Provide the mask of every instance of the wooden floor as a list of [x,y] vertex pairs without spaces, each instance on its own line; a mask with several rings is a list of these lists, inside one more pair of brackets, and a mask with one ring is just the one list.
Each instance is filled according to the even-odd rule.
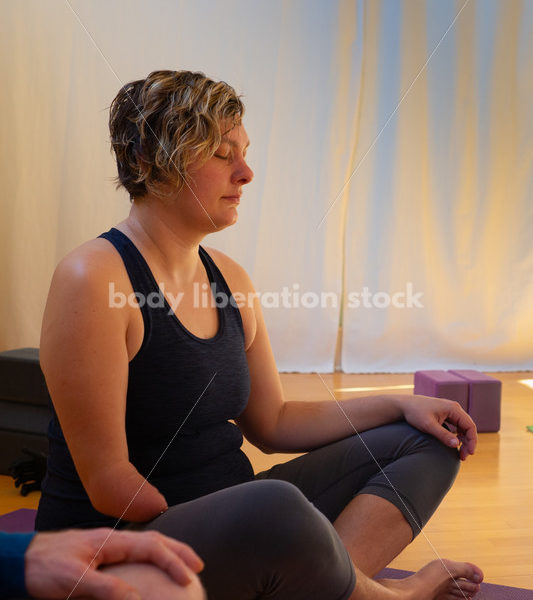
[[[533,390],[519,381],[533,378],[533,373],[502,373],[493,375],[503,380],[502,428],[499,434],[481,434],[477,452],[464,463],[455,485],[421,535],[392,563],[392,567],[413,570],[438,557],[471,561],[481,566],[485,573],[485,580],[490,582],[533,589],[533,433],[527,432],[526,425],[533,425]],[[373,375],[324,374],[323,380],[339,399],[350,396],[385,393],[411,393],[412,374]],[[283,374],[282,379],[287,399],[304,399],[315,400],[331,397],[318,375],[311,374]],[[36,507],[39,494],[33,493],[25,499],[20,496],[9,478],[0,476],[0,514],[23,507]],[[286,460],[293,455],[266,455],[245,443],[245,448],[257,471]],[[400,389],[385,389],[389,386],[400,386]],[[341,391],[356,387],[356,391]],[[357,391],[360,387],[368,390]]]

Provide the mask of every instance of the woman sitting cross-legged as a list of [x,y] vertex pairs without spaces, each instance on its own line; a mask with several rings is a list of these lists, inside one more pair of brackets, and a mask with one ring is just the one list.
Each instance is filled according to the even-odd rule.
[[[292,600],[395,599],[432,600],[475,595],[483,573],[470,563],[437,560],[402,581],[371,579],[407,546],[427,522],[454,481],[460,461],[475,451],[476,427],[457,402],[418,396],[383,395],[344,400],[341,411],[335,401],[285,401],[259,302],[250,279],[242,267],[218,250],[201,246],[204,236],[236,224],[240,198],[253,174],[245,159],[249,140],[242,122],[244,106],[231,86],[188,71],[158,71],[122,87],[111,106],[110,131],[121,183],[131,195],[131,210],[128,218],[97,238],[78,247],[59,263],[53,277],[42,328],[41,362],[56,413],[50,427],[50,456],[36,523],[39,530],[123,524],[134,529],[154,529],[190,545],[206,563],[199,576],[211,600],[288,599]],[[244,436],[264,452],[306,452],[302,456],[256,474],[241,447]],[[206,289],[216,302],[198,302]],[[445,420],[457,427],[457,435],[442,426]]]

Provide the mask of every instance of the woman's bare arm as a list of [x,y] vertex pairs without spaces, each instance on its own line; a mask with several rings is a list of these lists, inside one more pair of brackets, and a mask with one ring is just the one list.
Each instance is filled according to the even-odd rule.
[[[457,403],[448,400],[408,395],[376,395],[346,399],[337,403],[324,388],[324,400],[314,401],[285,401],[280,379],[273,354],[259,300],[254,298],[255,335],[247,348],[247,358],[251,380],[251,391],[247,408],[236,421],[248,440],[265,452],[304,452],[360,432],[404,418],[417,428],[433,435],[447,445],[457,446],[462,442],[461,455],[462,460],[474,452],[477,438],[475,424]],[[243,269],[237,265],[240,276],[235,280],[239,282],[239,289],[247,297],[254,292],[253,285]],[[445,420],[458,426],[459,433],[457,437],[441,425]]]
[[127,306],[120,308],[109,306],[109,283],[113,282],[117,290],[130,285],[120,260],[105,240],[93,240],[72,252],[57,267],[53,277],[43,320],[40,347],[41,366],[66,440],[80,478],[95,508],[106,514],[132,521],[146,521],[160,514],[167,506],[164,497],[144,479],[129,461],[125,429],[125,410],[128,374],[128,356],[126,336],[132,309]]

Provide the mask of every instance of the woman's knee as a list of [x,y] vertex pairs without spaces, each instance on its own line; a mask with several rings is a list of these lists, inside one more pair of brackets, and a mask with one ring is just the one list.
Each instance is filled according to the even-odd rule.
[[447,446],[435,437],[428,434],[422,434],[425,436],[424,451],[426,463],[426,471],[433,470],[440,481],[444,489],[447,490],[453,485],[459,471],[460,465],[459,451],[455,448]]
[[434,436],[430,434],[422,432],[409,424],[405,422],[394,424],[399,429],[401,441],[399,447],[399,453],[405,455],[418,456],[419,467],[423,469],[424,474],[433,473],[435,477],[442,481],[442,485],[448,489],[453,483],[458,473],[460,464],[458,449],[447,446]]
[[261,480],[249,483],[243,491],[245,505],[251,509],[240,514],[244,519],[243,526],[255,535],[267,536],[271,535],[278,536],[285,533],[283,537],[297,533],[306,521],[316,519],[316,510],[297,487],[288,482],[280,480]]
[[386,446],[390,457],[383,468],[386,476],[378,472],[375,479],[382,484],[391,485],[410,501],[414,510],[418,513],[422,527],[427,522],[453,484],[458,473],[460,463],[458,449],[447,446],[432,435],[422,432],[403,421],[389,425],[380,433],[381,439]]
[[410,447],[404,456],[406,460],[399,460],[397,469],[391,466],[392,477],[405,497],[409,498],[418,516],[417,525],[413,531],[415,535],[425,526],[452,486],[458,474],[460,463],[458,450],[447,446],[433,436],[412,428]]
[[249,515],[253,521],[245,526],[251,536],[265,548],[271,548],[273,553],[280,555],[289,554],[293,559],[303,553],[308,554],[314,552],[323,557],[330,551],[336,535],[330,523],[314,506],[297,487],[290,483],[280,480],[261,480],[254,483],[252,494],[253,515]]
[[[263,565],[268,565],[274,581],[278,580],[290,589],[300,589],[304,584],[304,580],[312,573],[318,588],[328,589],[335,598],[340,595],[334,591],[351,579],[352,569],[349,557],[335,529],[325,516],[293,484],[280,480],[260,480],[253,487],[254,525],[246,527],[247,535],[253,541],[255,557],[260,559]],[[327,592],[323,597],[329,597]]]
[[[316,588],[309,578],[309,573],[313,573],[315,582],[321,587],[332,590],[330,597],[340,597],[336,587],[345,587],[351,576],[351,564],[341,541],[330,523],[307,499],[295,485],[281,480],[257,480],[232,487],[194,501],[194,506],[181,505],[170,509],[150,525],[190,544],[207,564],[200,576],[209,593],[222,586],[227,597],[251,596],[251,592],[240,593],[244,590],[264,590],[264,597],[280,597],[277,590],[287,591],[284,597],[299,598],[311,598]],[[244,568],[245,574],[243,581],[235,582],[230,574]],[[309,593],[303,593],[306,584],[310,587]],[[239,589],[239,593],[229,592],[235,587]],[[206,513],[212,515],[208,522],[205,517]]]

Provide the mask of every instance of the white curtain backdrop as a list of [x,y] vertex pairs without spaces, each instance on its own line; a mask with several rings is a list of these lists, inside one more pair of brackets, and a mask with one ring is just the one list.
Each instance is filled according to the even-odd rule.
[[[533,3],[516,1],[436,2],[366,2],[359,129],[356,135],[353,168],[361,162],[366,151],[375,144],[353,178],[346,200],[346,290],[358,291],[368,285],[369,291],[400,292],[411,282],[415,292],[422,292],[421,307],[380,309],[372,308],[346,309],[343,324],[342,367],[347,371],[408,371],[424,368],[461,365],[488,370],[532,369],[533,358]],[[391,114],[395,113],[377,141],[376,137]]]
[[[251,141],[249,156],[256,178],[245,190],[237,226],[207,238],[204,245],[220,247],[248,270],[262,298],[279,370],[310,371],[407,371],[430,366],[477,367],[487,369],[524,369],[533,367],[533,207],[530,201],[533,184],[533,3],[501,0],[366,0],[206,0],[202,1],[0,0],[1,137],[0,252],[0,350],[39,344],[40,322],[52,272],[59,259],[74,247],[105,230],[126,216],[130,205],[125,192],[114,190],[115,167],[108,145],[107,108],[121,84],[162,68],[199,70],[232,84],[243,96],[248,111],[244,121]],[[422,307],[376,307],[411,286]],[[326,307],[302,308],[318,299],[321,292],[331,292]],[[358,309],[352,300],[367,289]]]

